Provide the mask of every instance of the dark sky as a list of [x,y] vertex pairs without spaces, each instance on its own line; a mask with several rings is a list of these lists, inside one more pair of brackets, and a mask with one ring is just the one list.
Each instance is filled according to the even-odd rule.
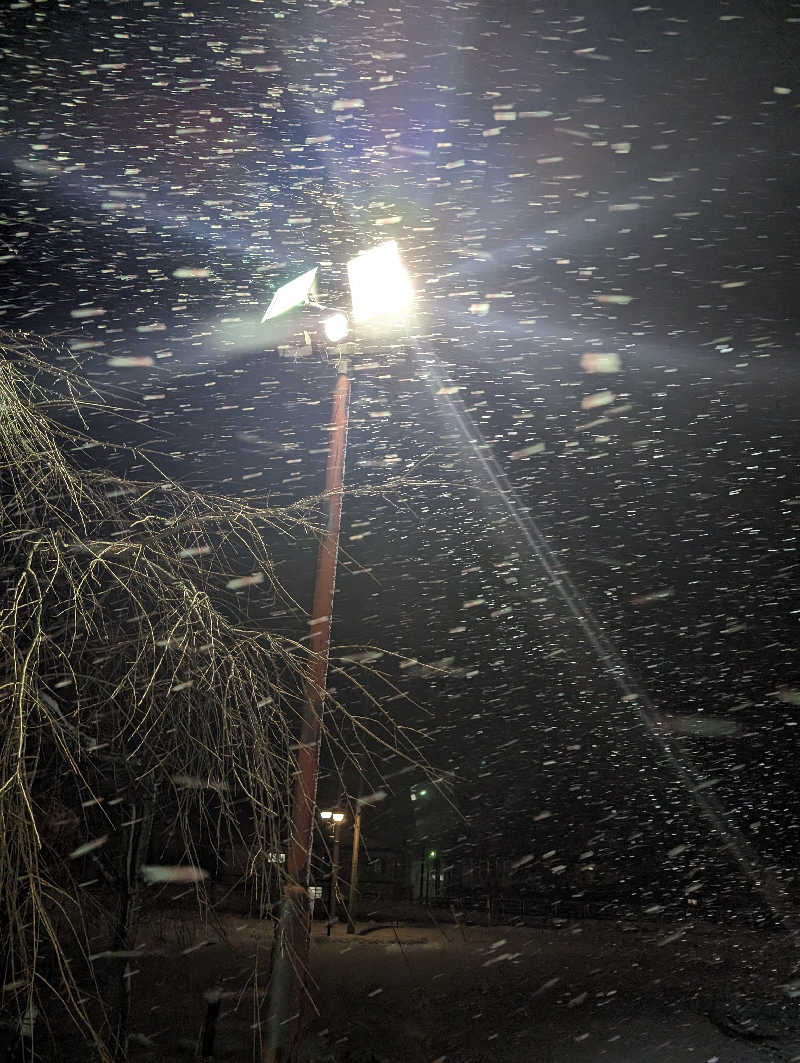
[[[323,291],[342,299],[347,255],[391,236],[399,241],[414,276],[418,315],[407,343],[382,352],[355,377],[347,479],[356,488],[405,472],[432,485],[347,500],[335,635],[340,644],[372,644],[446,669],[432,679],[387,657],[377,662],[427,706],[430,759],[460,772],[468,836],[509,852],[540,852],[556,839],[574,857],[595,837],[600,850],[632,853],[640,836],[704,832],[695,803],[646,724],[660,717],[678,760],[691,753],[706,792],[767,862],[792,863],[800,676],[798,661],[797,309],[798,3],[753,3],[426,3],[75,2],[11,5],[2,24],[1,207],[2,324],[57,339],[94,382],[136,408],[140,435],[174,457],[170,468],[189,482],[286,501],[321,489],[332,370],[264,351],[258,320],[277,283],[320,262]],[[313,559],[283,561],[287,582],[307,601]],[[619,650],[615,679],[591,642],[592,632]]]

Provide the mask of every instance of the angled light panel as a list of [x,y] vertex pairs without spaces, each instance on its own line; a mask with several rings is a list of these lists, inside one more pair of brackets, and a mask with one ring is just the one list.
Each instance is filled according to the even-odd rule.
[[354,319],[358,322],[363,322],[379,317],[400,317],[408,311],[413,299],[413,290],[409,276],[403,264],[396,241],[388,241],[347,261],[347,267],[350,286]]
[[300,306],[305,305],[316,300],[318,266],[314,268],[277,289],[262,319],[262,324]]

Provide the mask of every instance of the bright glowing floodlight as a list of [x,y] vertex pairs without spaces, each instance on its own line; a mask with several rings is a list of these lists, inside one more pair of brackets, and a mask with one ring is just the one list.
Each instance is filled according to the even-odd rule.
[[349,325],[347,317],[344,313],[336,313],[322,321],[325,335],[328,341],[332,343],[339,343],[348,335],[349,329]]
[[339,812],[335,812],[332,814],[332,818],[335,823],[341,823],[344,819],[344,813]]
[[414,296],[409,276],[402,262],[396,241],[388,241],[348,261],[347,267],[350,286],[354,320],[363,322],[379,316],[400,316],[408,310]]
[[277,289],[262,319],[262,323],[277,317],[292,309],[315,301],[318,266]]
[[331,819],[333,813],[330,811],[320,811],[320,817],[325,820]]

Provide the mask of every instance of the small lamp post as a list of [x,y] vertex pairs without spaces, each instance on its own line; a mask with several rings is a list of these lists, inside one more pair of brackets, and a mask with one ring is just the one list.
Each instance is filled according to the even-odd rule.
[[332,841],[331,864],[329,906],[329,915],[327,933],[330,937],[332,925],[338,920],[338,879],[340,852],[340,826],[345,817],[343,812],[325,810],[320,812],[320,818],[328,823],[330,827],[330,836]]

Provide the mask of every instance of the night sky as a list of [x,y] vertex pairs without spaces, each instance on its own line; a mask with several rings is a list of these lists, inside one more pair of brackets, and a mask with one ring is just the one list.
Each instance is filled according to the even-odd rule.
[[[462,2],[407,3],[65,2],[9,4],[1,30],[0,264],[3,287],[0,326],[43,335],[139,424],[98,415],[96,434],[151,443],[170,473],[192,484],[283,503],[322,490],[333,368],[266,349],[259,319],[277,284],[319,263],[323,295],[344,302],[346,257],[389,237],[398,240],[416,285],[416,317],[403,341],[372,348],[354,380],[347,482],[387,489],[346,499],[334,639],[346,657],[369,644],[387,652],[373,662],[423,706],[394,705],[400,719],[427,731],[426,756],[455,774],[464,821],[453,833],[457,851],[485,851],[629,861],[709,835],[681,766],[762,864],[792,868],[798,828],[795,767],[800,703],[798,540],[797,196],[800,3],[655,4]],[[300,601],[310,602],[314,548],[275,543],[282,575]],[[302,618],[281,616],[274,623],[303,630]]]

